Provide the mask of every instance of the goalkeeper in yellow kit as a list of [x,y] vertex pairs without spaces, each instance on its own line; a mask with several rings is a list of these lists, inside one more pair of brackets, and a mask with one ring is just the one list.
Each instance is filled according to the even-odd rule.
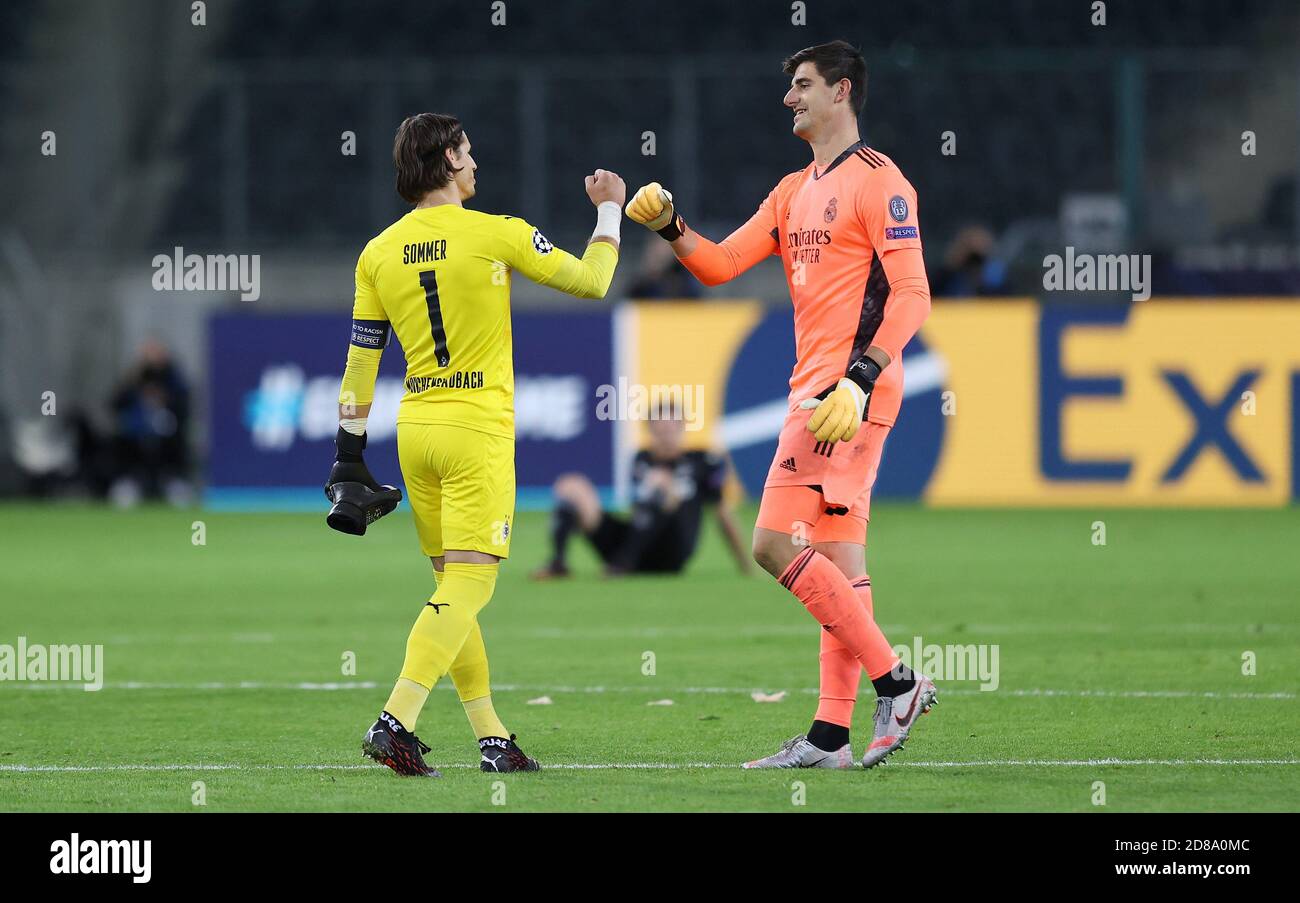
[[406,354],[407,374],[396,426],[400,464],[423,551],[432,560],[437,587],[410,632],[402,672],[382,713],[363,739],[363,753],[404,775],[439,776],[422,758],[428,748],[412,733],[431,688],[449,672],[479,743],[483,771],[538,770],[538,763],[522,752],[495,712],[491,701],[487,655],[477,616],[492,596],[500,561],[508,556],[515,493],[512,342],[509,300],[511,274],[516,271],[537,282],[580,297],[604,298],[617,264],[624,180],[601,169],[586,178],[586,192],[598,211],[596,227],[581,259],[553,246],[541,232],[520,218],[471,211],[462,204],[475,194],[475,165],[464,129],[453,116],[425,113],[404,120],[393,144],[399,194],[415,208],[366,244],[356,267],[352,338],[341,390],[337,456],[325,491],[334,503],[329,524],[348,533],[364,533],[366,524],[395,508],[400,492],[377,484],[362,462],[366,426],[381,352],[394,332]]

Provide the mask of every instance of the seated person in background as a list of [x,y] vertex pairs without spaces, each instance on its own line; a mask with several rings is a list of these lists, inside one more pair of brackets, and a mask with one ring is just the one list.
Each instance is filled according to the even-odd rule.
[[971,297],[1003,294],[1007,292],[1005,262],[996,256],[996,239],[989,229],[980,225],[969,225],[962,228],[946,247],[943,264],[934,281],[934,295],[948,297]]
[[109,494],[117,504],[129,505],[143,497],[165,496],[172,504],[185,504],[190,500],[188,434],[190,397],[188,385],[167,348],[158,340],[148,339],[142,345],[135,363],[116,388],[110,403],[117,421],[113,440],[116,476]]
[[695,551],[704,506],[712,506],[734,559],[742,572],[749,573],[752,559],[741,543],[731,508],[722,498],[722,489],[730,467],[725,457],[698,450],[683,450],[684,421],[672,413],[667,418],[649,420],[650,445],[637,453],[632,470],[632,510],[625,518],[603,510],[595,487],[584,475],[573,473],[560,476],[553,485],[557,502],[552,522],[553,559],[533,574],[535,580],[568,576],[570,572],[565,559],[568,540],[575,529],[580,530],[604,562],[607,576],[635,573],[679,573]]

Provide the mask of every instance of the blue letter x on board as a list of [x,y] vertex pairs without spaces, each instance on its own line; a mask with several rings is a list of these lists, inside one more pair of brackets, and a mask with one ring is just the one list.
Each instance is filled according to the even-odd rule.
[[1264,480],[1263,474],[1229,432],[1226,420],[1235,403],[1260,374],[1257,369],[1241,373],[1219,402],[1212,405],[1205,401],[1185,373],[1180,371],[1162,371],[1162,375],[1184,403],[1195,420],[1195,431],[1191,438],[1161,478],[1163,484],[1180,479],[1200,453],[1211,445],[1217,445],[1232,468],[1244,481],[1259,482]]

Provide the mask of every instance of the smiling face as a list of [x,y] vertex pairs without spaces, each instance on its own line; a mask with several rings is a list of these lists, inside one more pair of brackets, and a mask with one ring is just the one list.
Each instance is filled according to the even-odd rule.
[[467,134],[462,136],[460,144],[454,151],[448,150],[447,155],[451,166],[458,168],[453,171],[452,177],[458,189],[462,201],[470,199],[475,195],[476,189],[475,171],[477,167],[471,154],[471,146]]
[[806,140],[815,141],[819,135],[831,132],[840,126],[841,117],[856,117],[850,98],[852,87],[850,80],[845,78],[830,84],[820,74],[815,63],[806,61],[799,64],[792,75],[790,88],[782,102],[793,112],[793,133]]

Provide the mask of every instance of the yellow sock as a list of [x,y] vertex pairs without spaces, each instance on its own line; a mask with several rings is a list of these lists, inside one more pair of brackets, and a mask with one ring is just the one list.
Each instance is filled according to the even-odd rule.
[[497,715],[493,706],[491,696],[487,695],[482,697],[464,702],[463,706],[472,728],[477,738],[494,737],[508,738],[510,736],[506,728]]
[[[383,710],[395,717],[409,731],[414,732],[420,714],[430,692],[430,688],[405,678],[399,678]],[[434,569],[435,586],[441,583],[442,573]]]
[[449,668],[449,674],[457,690],[460,701],[464,702],[489,695],[491,691],[487,656],[481,630],[476,620],[459,652]]
[[430,688],[421,685],[411,680],[399,678],[384,708],[390,714],[398,720],[409,731],[414,732],[421,711],[430,692]]
[[491,598],[498,570],[498,564],[447,563],[437,590],[422,610],[408,638],[405,662],[400,676],[430,689],[448,670],[475,626],[477,614]]
[[450,669],[450,675],[455,685],[476,738],[493,737],[509,738],[509,734],[494,710],[490,693],[489,666],[481,629],[476,622]]

